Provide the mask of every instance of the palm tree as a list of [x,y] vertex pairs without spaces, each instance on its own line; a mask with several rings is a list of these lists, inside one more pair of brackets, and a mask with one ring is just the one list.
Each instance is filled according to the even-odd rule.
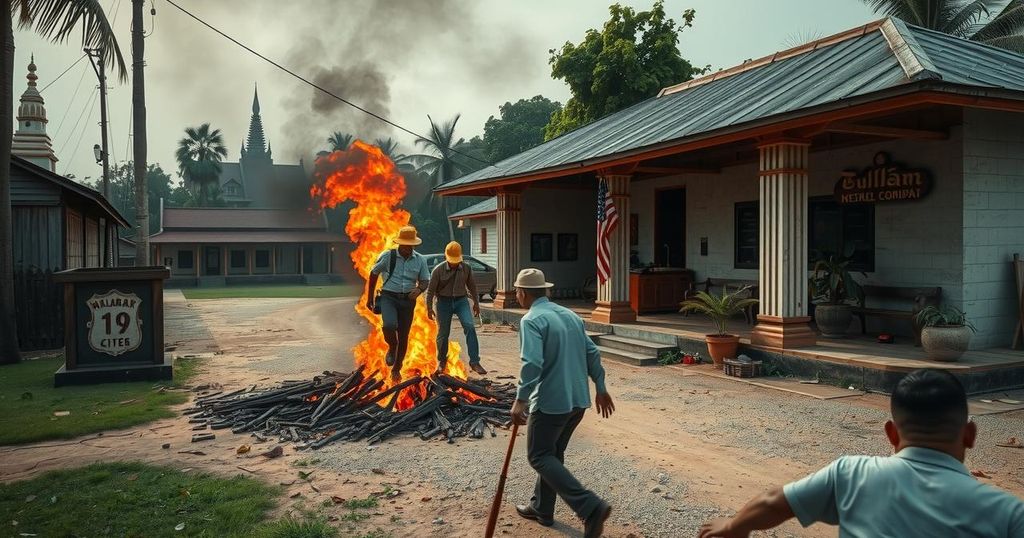
[[11,182],[10,169],[13,122],[13,106],[14,44],[13,19],[16,10],[20,29],[33,28],[41,35],[61,44],[81,29],[83,47],[98,48],[105,50],[108,58],[113,52],[115,70],[120,80],[126,80],[127,70],[112,29],[98,0],[1,0],[0,6],[3,34],[3,79],[0,85],[0,231],[0,324],[0,364],[19,362],[20,358],[15,317],[12,219],[10,186]]
[[980,42],[1018,52],[1024,52],[1024,0],[862,0],[878,13],[899,18],[909,23],[955,36]]
[[136,220],[136,232],[134,236],[136,247],[136,265],[145,266],[150,265],[149,228],[149,197],[147,191],[147,143],[144,77],[144,16],[143,11],[145,0],[132,0],[132,22],[131,33],[133,72],[132,88],[133,154],[135,183],[134,187]]
[[353,140],[353,136],[350,134],[346,134],[336,130],[327,140],[330,145],[332,151],[344,151],[348,149]]
[[417,171],[426,177],[431,189],[431,200],[435,207],[443,210],[443,219],[448,222],[449,239],[454,241],[454,229],[451,222],[447,217],[447,212],[440,198],[432,194],[435,188],[465,173],[461,164],[454,158],[456,146],[463,143],[464,139],[455,140],[455,129],[461,114],[456,114],[452,119],[440,124],[436,123],[428,114],[430,129],[427,137],[419,137],[415,142],[417,146],[423,146],[427,153],[413,155],[409,156],[410,162],[416,167]]
[[398,153],[398,142],[389,137],[387,138],[376,138],[374,144],[381,149],[384,154],[397,163],[403,159],[405,155]]
[[211,185],[216,186],[221,170],[220,161],[228,155],[220,130],[216,129],[211,130],[208,122],[196,127],[189,127],[185,129],[186,136],[179,141],[176,153],[176,160],[179,166],[179,172],[186,183],[198,191],[199,206],[208,206],[208,194],[212,192]]

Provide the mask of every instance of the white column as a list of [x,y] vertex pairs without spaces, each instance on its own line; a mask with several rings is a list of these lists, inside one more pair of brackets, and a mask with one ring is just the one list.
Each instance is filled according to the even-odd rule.
[[611,233],[609,240],[609,249],[611,264],[611,276],[604,284],[598,282],[597,305],[591,316],[595,322],[612,323],[636,321],[636,312],[631,309],[629,293],[629,258],[630,254],[629,233],[630,198],[629,189],[631,176],[607,174],[600,177],[605,180],[618,217],[618,223]]
[[521,194],[511,192],[502,192],[497,194],[497,284],[497,296],[494,301],[494,307],[499,309],[516,308],[518,304],[515,295],[514,283],[520,267],[521,223]]
[[808,159],[809,141],[786,139],[772,141],[760,146],[759,186],[760,190],[759,285],[759,308],[758,323],[751,336],[752,343],[773,347],[786,348],[814,345],[816,337],[809,327],[808,306],[807,215],[808,195]]

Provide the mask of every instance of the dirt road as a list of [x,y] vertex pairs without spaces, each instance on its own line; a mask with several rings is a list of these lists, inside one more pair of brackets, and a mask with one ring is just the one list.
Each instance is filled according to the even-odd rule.
[[[567,463],[582,481],[616,506],[607,536],[692,536],[703,520],[737,510],[756,492],[801,477],[844,453],[889,454],[881,431],[888,403],[884,396],[864,395],[825,401],[701,375],[681,367],[638,368],[607,362],[608,386],[617,403],[617,414],[607,421],[592,414],[585,419],[567,453]],[[331,497],[355,498],[389,489],[400,493],[384,501],[366,521],[337,523],[353,534],[379,529],[393,536],[478,536],[482,529],[509,434],[500,430],[498,437],[450,444],[402,437],[371,448],[362,443],[338,444],[310,454],[286,448],[284,457],[273,460],[235,453],[237,446],[254,443],[251,437],[218,432],[216,441],[191,444],[187,420],[180,418],[75,441],[0,449],[0,481],[25,478],[47,469],[100,461],[137,459],[171,466],[229,474],[244,473],[287,486],[279,514],[313,509],[338,519],[345,514],[331,502]],[[305,377],[327,369],[349,370],[352,366],[348,349],[363,337],[367,326],[352,312],[352,299],[237,299],[186,302],[179,292],[167,293],[167,341],[177,355],[202,354],[207,357],[195,385],[218,383],[227,388]],[[992,477],[988,480],[1019,495],[1024,494],[1024,451],[994,447],[996,441],[1024,433],[1024,412],[979,417],[979,449],[971,452],[967,465]],[[556,526],[548,530],[516,517],[512,504],[529,500],[534,475],[525,461],[525,436],[519,437],[498,532],[508,536],[581,536],[581,526],[562,503],[556,508]],[[518,370],[517,337],[509,328],[490,325],[480,328],[484,360],[491,377],[514,376]],[[791,523],[766,536],[836,536],[835,529],[819,525],[805,530]],[[307,480],[299,479],[297,462],[313,473]],[[253,444],[253,454],[274,446]],[[181,453],[197,449],[204,454]]]

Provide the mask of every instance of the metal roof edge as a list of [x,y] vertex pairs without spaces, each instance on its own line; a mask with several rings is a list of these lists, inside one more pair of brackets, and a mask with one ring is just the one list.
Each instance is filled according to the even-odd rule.
[[79,195],[95,202],[124,227],[131,228],[130,224],[117,208],[112,205],[103,194],[87,186],[67,178],[20,157],[12,154],[11,159],[11,165],[20,167],[28,173],[35,174]]
[[925,79],[942,79],[941,74],[932,62],[926,52],[917,41],[913,34],[902,20],[894,17],[888,17],[882,22],[879,29],[909,80],[913,81]]
[[779,61],[810,52],[851,39],[863,36],[877,29],[889,19],[881,19],[876,21],[778,52],[723,70],[674,85],[663,88],[656,96],[661,97],[669,95],[767,65]]

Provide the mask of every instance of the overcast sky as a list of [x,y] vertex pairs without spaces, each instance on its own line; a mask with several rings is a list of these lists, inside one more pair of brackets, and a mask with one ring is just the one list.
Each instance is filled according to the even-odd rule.
[[[582,39],[587,28],[598,28],[608,16],[607,0],[379,0],[300,0],[289,2],[262,0],[177,0],[183,7],[244,43],[351,100],[417,132],[426,132],[428,113],[437,121],[461,113],[457,134],[467,139],[482,132],[484,122],[503,103],[540,94],[563,103],[569,96],[563,82],[550,79],[549,49]],[[223,131],[231,162],[237,160],[239,148],[247,132],[254,84],[258,84],[265,132],[277,163],[292,163],[327,146],[325,139],[335,129],[365,138],[393,136],[411,150],[412,138],[313,90],[200,25],[164,1],[156,0],[157,16],[146,16],[146,86],[148,117],[149,161],[174,172],[173,151],[185,127],[207,122]],[[680,45],[683,56],[696,65],[723,68],[878,19],[860,0],[667,0],[666,11],[678,21],[685,8],[696,9],[695,27],[684,30]],[[58,172],[82,178],[101,174],[91,153],[100,136],[96,78],[85,59],[44,92],[51,136],[58,156]],[[54,45],[26,31],[16,31],[15,99],[23,92],[29,55],[34,52],[40,90],[82,55],[78,41]],[[130,85],[111,80],[109,95],[111,155],[117,162],[129,156]],[[105,0],[126,61],[130,62],[130,0]],[[650,8],[650,2],[625,1],[638,9]]]

